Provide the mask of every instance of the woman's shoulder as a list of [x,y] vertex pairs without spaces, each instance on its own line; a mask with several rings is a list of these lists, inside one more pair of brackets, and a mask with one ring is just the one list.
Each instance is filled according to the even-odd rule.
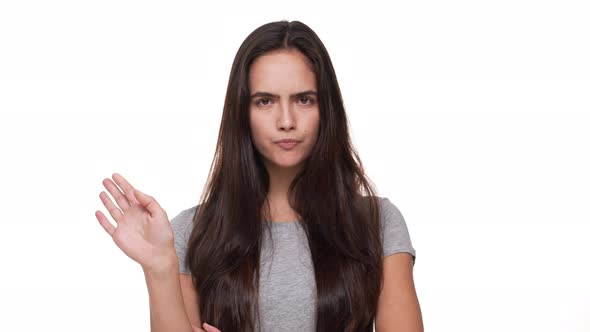
[[404,218],[401,212],[395,204],[387,197],[378,197],[380,204],[380,215],[384,249],[384,257],[399,252],[406,252],[412,254],[415,263],[416,251],[412,243],[408,227]]
[[[379,196],[375,195],[376,201],[382,215],[386,215],[390,216],[392,215],[401,214],[401,213],[397,206],[386,196]],[[367,196],[362,196],[363,199],[366,203],[367,197]]]
[[183,234],[191,229],[191,227],[194,215],[199,206],[199,204],[190,207],[182,210],[173,217],[170,221],[171,226],[175,234]]
[[384,196],[376,196],[378,200],[381,211],[385,214],[401,214],[400,210],[398,208],[388,197]]

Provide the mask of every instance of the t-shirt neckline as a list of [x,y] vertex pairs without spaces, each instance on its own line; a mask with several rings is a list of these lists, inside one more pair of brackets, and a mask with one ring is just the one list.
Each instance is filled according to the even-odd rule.
[[287,221],[282,221],[278,222],[270,221],[269,222],[274,225],[283,224],[294,224],[299,221],[297,220],[291,220]]

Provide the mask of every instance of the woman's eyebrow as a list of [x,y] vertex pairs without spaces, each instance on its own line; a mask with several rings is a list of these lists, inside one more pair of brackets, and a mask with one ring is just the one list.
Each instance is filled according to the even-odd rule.
[[[278,95],[267,92],[256,92],[250,96],[250,98],[261,97],[267,97],[280,98],[280,96]],[[294,94],[290,95],[291,98],[304,96],[307,95],[312,95],[312,94],[317,96],[317,92],[313,90],[308,90]]]

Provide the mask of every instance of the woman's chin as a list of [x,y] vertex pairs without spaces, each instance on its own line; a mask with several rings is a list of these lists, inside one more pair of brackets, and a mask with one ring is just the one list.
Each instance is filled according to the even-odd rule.
[[303,161],[299,158],[278,158],[280,159],[275,159],[271,160],[272,165],[277,168],[286,169],[291,169],[300,167]]

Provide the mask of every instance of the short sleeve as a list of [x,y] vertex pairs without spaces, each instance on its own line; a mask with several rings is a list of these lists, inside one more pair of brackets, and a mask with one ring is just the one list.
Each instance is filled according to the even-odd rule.
[[413,264],[415,264],[416,252],[412,244],[407,225],[404,218],[398,208],[386,197],[381,197],[381,222],[383,241],[383,246],[384,256],[388,256],[395,253],[404,252],[411,254],[413,258]]
[[170,220],[171,227],[174,235],[174,244],[179,263],[179,272],[185,274],[191,274],[189,269],[185,261],[187,253],[188,242],[192,229],[192,220],[197,207],[195,207],[181,211],[180,213]]

